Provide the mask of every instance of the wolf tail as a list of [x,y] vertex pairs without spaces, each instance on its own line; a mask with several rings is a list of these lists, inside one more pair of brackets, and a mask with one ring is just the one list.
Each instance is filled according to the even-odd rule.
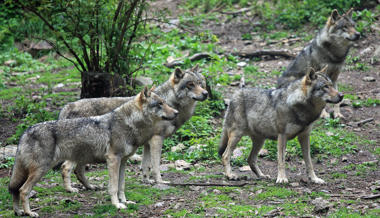
[[28,177],[28,173],[27,172],[16,159],[15,164],[12,170],[12,174],[10,180],[10,182],[8,188],[9,192],[14,196],[19,196],[19,190],[23,185],[26,181]]
[[222,156],[227,147],[228,141],[228,132],[226,127],[224,126],[223,125],[223,129],[222,131],[220,143],[218,152],[219,156]]

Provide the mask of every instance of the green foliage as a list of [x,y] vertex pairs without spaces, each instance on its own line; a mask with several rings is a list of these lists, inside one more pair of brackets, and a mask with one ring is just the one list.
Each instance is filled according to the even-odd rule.
[[0,169],[5,168],[11,168],[14,164],[14,158],[12,157],[6,157],[1,161],[0,162]]
[[35,124],[46,121],[52,120],[56,120],[58,117],[58,112],[51,112],[46,110],[47,103],[44,101],[36,103],[32,102],[30,98],[26,98],[22,95],[18,97],[15,102],[17,104],[14,106],[10,106],[8,109],[9,112],[14,112],[16,116],[21,116],[25,114],[25,117],[21,121],[23,122],[16,127],[16,133],[10,137],[7,141],[9,143],[17,144],[19,139],[26,129]]
[[370,98],[364,99],[359,99],[359,97],[355,95],[347,94],[345,96],[346,99],[350,99],[352,101],[352,105],[354,108],[367,107],[375,107],[380,105],[380,99],[374,99]]
[[255,199],[258,200],[262,200],[266,199],[266,200],[274,198],[278,198],[285,199],[289,197],[297,195],[297,193],[291,190],[285,188],[279,187],[268,187],[266,191],[259,194],[255,196]]
[[[270,30],[274,29],[274,23],[281,23],[285,28],[292,29],[296,29],[307,23],[310,23],[314,25],[322,25],[327,19],[333,9],[336,9],[342,14],[352,7],[360,6],[363,1],[359,0],[336,0],[332,1],[326,0],[307,0],[303,1],[291,0],[278,0],[273,2],[266,2],[261,5],[256,5],[258,6],[254,8],[256,12],[261,15],[261,17],[265,19],[264,23],[266,27]],[[369,15],[365,13],[364,15],[359,14],[366,20],[373,19]]]
[[362,34],[370,31],[370,27],[375,21],[375,14],[370,11],[366,9],[365,9],[361,11],[357,11],[353,12],[353,16],[352,14],[353,19],[357,21],[356,29]]

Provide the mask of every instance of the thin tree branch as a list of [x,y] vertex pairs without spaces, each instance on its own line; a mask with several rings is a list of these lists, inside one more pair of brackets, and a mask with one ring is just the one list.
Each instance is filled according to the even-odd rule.
[[57,30],[45,19],[42,15],[32,8],[27,7],[27,6],[20,2],[20,3],[22,7],[23,8],[30,11],[40,18],[51,30],[55,32],[58,38],[58,39],[62,40],[62,41],[67,48],[69,49],[70,53],[74,56],[81,68],[82,69],[78,68],[77,69],[82,72],[86,71],[86,68],[79,57],[76,53],[62,36],[58,34]]
[[116,62],[117,58],[119,55],[121,48],[123,44],[124,38],[125,33],[126,33],[128,21],[129,21],[134,11],[139,0],[135,0],[131,5],[126,15],[124,20],[122,20],[122,23],[124,23],[121,33],[119,37],[119,40],[115,49],[114,52],[112,63],[111,65],[112,69],[115,67]]
[[145,1],[143,0],[141,4],[136,18],[135,17],[136,21],[135,19],[133,30],[130,37],[129,36],[129,40],[127,46],[126,53],[128,54],[131,48],[131,45],[133,40],[136,36],[136,32],[137,28],[140,23],[140,21],[139,21],[141,16],[143,12],[143,5],[141,5],[145,3]]

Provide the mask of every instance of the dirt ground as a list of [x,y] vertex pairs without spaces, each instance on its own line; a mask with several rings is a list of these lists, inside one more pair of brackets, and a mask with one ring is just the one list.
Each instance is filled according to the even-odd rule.
[[[353,172],[347,169],[348,165],[372,162],[379,166],[379,159],[365,146],[359,145],[357,152],[338,160],[335,165],[330,162],[315,162],[315,169],[318,175],[329,182],[325,185],[310,184],[305,177],[305,168],[301,158],[293,158],[288,160],[288,164],[297,170],[287,171],[291,184],[284,186],[300,193],[324,192],[331,196],[331,202],[342,204],[341,199],[348,200],[371,194],[374,188],[380,188],[380,170],[371,171],[364,175],[358,176]],[[375,32],[361,39],[354,47],[350,53],[353,56],[360,56],[360,61],[372,66],[366,71],[359,71],[345,66],[338,80],[339,85],[352,87],[352,90],[347,90],[343,93],[355,95],[362,99],[380,99],[380,61],[373,63],[371,59],[374,50],[380,46],[379,32]],[[241,24],[242,14],[228,20],[222,13],[219,18],[226,21],[224,25],[217,24],[210,21],[206,26],[190,28],[197,31],[208,30],[218,36],[220,46],[226,50],[263,49],[286,49],[295,54],[299,52],[306,43],[289,44],[285,43],[268,43],[259,37],[255,37],[249,41],[241,39],[241,35],[251,31],[256,21],[253,17],[250,24]],[[375,148],[380,146],[380,106],[355,108],[351,106],[343,106],[342,111],[345,118],[341,120],[347,131],[352,131],[361,136],[375,141]],[[183,189],[183,195],[165,196],[163,207],[147,206],[139,209],[137,216],[144,217],[156,217],[164,215],[164,211],[181,203],[180,209],[194,210],[197,205],[194,201],[199,197],[199,193],[206,192],[212,192],[208,186],[191,186]],[[258,182],[256,177],[250,172],[240,172],[241,175],[246,175],[247,179],[240,181],[227,181],[224,177],[220,178],[224,169],[220,163],[199,163],[199,165],[205,167],[205,171],[197,174],[197,176],[208,175],[214,175],[218,178],[210,177],[203,180],[197,180],[196,183],[221,183],[240,184],[247,182],[253,185]],[[254,62],[255,65],[259,67],[260,71],[269,72],[286,67],[292,60],[276,57]],[[277,173],[277,167],[276,162],[260,158],[259,162],[264,173],[270,175],[272,179],[265,184],[268,186],[276,186],[275,180]],[[16,124],[8,120],[0,120],[1,124],[0,131],[1,142],[14,133]],[[163,178],[174,183],[182,183],[188,181],[191,174],[168,172],[163,172]],[[180,12],[178,6],[181,1],[154,1],[156,6],[168,6],[168,10],[172,12],[171,18],[175,19]],[[232,193],[237,200],[249,204],[277,204],[268,200],[258,201],[253,201],[248,193],[243,193],[239,195]],[[370,208],[380,208],[377,200],[363,200],[361,205],[355,205],[355,210],[362,212]],[[82,214],[90,212],[95,199],[83,202]],[[275,86],[276,78],[265,78],[258,81],[263,84]],[[347,174],[347,179],[332,178],[333,173]],[[361,126],[356,126],[355,123],[370,118],[375,119]],[[366,82],[362,80],[367,76],[375,77],[375,82]],[[213,216],[217,213],[211,210],[205,213],[209,216]],[[0,170],[0,176],[8,175],[6,170]],[[231,93],[234,87],[229,86],[226,90]],[[138,166],[133,164],[133,170],[139,171]],[[370,47],[371,52],[364,53],[362,52]],[[280,210],[275,216],[281,216]],[[250,62],[250,60],[242,59],[242,61]],[[239,173],[235,166],[234,171]],[[311,27],[310,32],[315,31]],[[85,194],[80,198],[86,198]],[[379,20],[376,25],[380,26]],[[226,92],[225,98],[229,96]],[[59,214],[64,216],[70,214]]]

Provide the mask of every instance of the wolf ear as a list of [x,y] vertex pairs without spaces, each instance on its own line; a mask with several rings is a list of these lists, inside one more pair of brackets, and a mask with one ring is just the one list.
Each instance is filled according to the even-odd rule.
[[198,73],[199,68],[199,64],[195,64],[197,65],[193,67],[191,71],[195,73]]
[[328,18],[327,25],[329,26],[333,25],[338,19],[340,16],[337,10],[335,9],[334,9],[331,14],[332,15]]
[[147,100],[148,88],[146,87],[144,87],[143,90],[142,89],[138,96],[137,102],[136,103],[139,108],[142,109],[142,107],[143,103]]
[[141,92],[140,93],[140,101],[142,102],[146,101],[146,100],[150,95],[150,91],[149,91],[148,87],[145,86]]
[[351,8],[343,15],[349,17],[351,18],[352,16],[353,8]]
[[305,79],[305,83],[306,85],[310,85],[311,84],[313,80],[315,80],[317,76],[316,75],[314,68],[309,68],[308,72],[306,74]]
[[176,68],[175,70],[173,79],[174,83],[178,83],[184,76],[185,73],[179,68]]
[[156,87],[157,86],[153,85],[150,90],[150,92],[154,92],[154,91]]

